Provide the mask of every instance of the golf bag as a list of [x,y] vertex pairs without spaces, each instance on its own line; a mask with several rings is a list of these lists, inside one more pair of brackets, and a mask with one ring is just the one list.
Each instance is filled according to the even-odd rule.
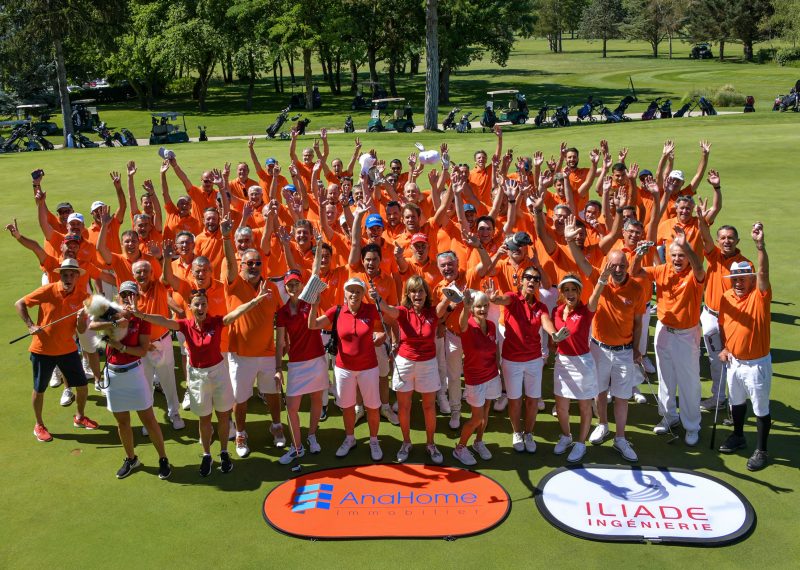
[[587,101],[577,112],[576,122],[580,123],[585,121],[596,122],[596,118],[592,114],[602,105],[602,101],[594,102],[592,96],[590,96]]
[[122,128],[119,132],[114,132],[112,136],[119,142],[120,146],[139,146],[134,136],[130,130],[126,128]]
[[711,116],[713,115],[717,115],[717,112],[714,107],[711,101],[704,97],[700,97],[698,103],[701,109],[702,115],[707,115]]
[[456,124],[454,128],[457,133],[465,133],[470,131],[471,127],[470,118],[472,114],[471,112],[465,112],[461,117],[460,121]]
[[668,118],[672,118],[671,101],[670,99],[666,99],[661,105],[660,110],[660,118],[664,119]]
[[547,116],[549,111],[554,109],[546,104],[544,104],[539,110],[535,118],[534,119],[534,123],[536,127],[541,126],[547,122]]
[[747,96],[746,98],[744,107],[743,112],[746,113],[755,112],[754,103],[755,105],[755,100],[753,96]]
[[298,135],[304,135],[306,130],[307,125],[310,123],[310,119],[307,118],[299,119],[299,115],[292,120],[298,119],[295,126],[295,129]]
[[493,128],[498,121],[497,117],[492,107],[486,106],[483,113],[480,123],[482,127],[489,128]]
[[354,124],[351,116],[349,115],[348,115],[345,120],[344,127],[343,129],[344,133],[353,133],[355,130]]
[[453,108],[448,114],[444,121],[443,120],[442,126],[443,130],[451,129],[455,129],[456,125],[455,120],[455,115],[461,110],[458,108]]
[[599,113],[603,118],[605,123],[618,123],[622,121],[622,118],[614,113],[607,107],[603,104],[600,109]]
[[206,132],[207,127],[205,126],[198,126],[199,132],[199,142],[209,141]]
[[114,147],[115,140],[110,131],[104,122],[102,122],[91,130],[95,131],[98,135],[103,141],[104,145],[108,147]]
[[696,106],[696,102],[694,99],[690,99],[689,101],[685,103],[674,113],[673,118],[680,118],[685,116],[689,116],[691,112]]
[[267,137],[271,139],[275,137],[278,133],[288,118],[288,114],[291,108],[287,107],[282,109],[278,116],[275,120],[266,130]]
[[570,126],[569,113],[570,108],[567,104],[556,107],[551,117],[551,125],[554,127],[566,127]]
[[793,88],[789,95],[776,97],[773,107],[773,111],[779,111],[783,112],[789,110],[798,111],[799,100],[798,99],[798,95]]
[[617,116],[621,120],[626,121],[630,121],[631,119],[625,115],[625,111],[626,111],[630,104],[637,101],[636,97],[632,95],[626,95],[620,102],[618,106],[614,109],[613,114]]
[[656,98],[649,103],[647,108],[640,119],[644,121],[656,119],[660,104],[660,98]]

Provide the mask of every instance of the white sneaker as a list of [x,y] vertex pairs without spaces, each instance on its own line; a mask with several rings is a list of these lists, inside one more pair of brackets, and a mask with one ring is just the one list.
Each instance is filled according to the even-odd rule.
[[713,396],[701,401],[700,405],[700,409],[704,411],[713,411],[716,409],[725,409],[727,404],[727,398],[720,398],[718,401],[716,397]]
[[303,457],[305,454],[305,449],[301,446],[298,451],[294,446],[295,445],[291,445],[288,450],[284,455],[279,458],[279,464],[286,465],[290,463],[296,458]]
[[399,420],[397,414],[393,410],[391,406],[387,403],[388,404],[382,404],[380,410],[380,415],[389,421],[393,425],[399,425]]
[[403,442],[397,454],[396,458],[399,463],[403,463],[408,460],[412,448],[412,444],[409,442]]
[[647,403],[647,399],[646,398],[641,392],[637,391],[633,394],[634,401],[638,404],[643,404]]
[[508,404],[508,399],[506,394],[502,393],[499,398],[496,399],[493,405],[493,409],[497,412],[501,412],[505,410]]
[[371,457],[373,461],[381,461],[383,457],[383,453],[380,446],[379,442],[377,438],[370,438],[369,444]]
[[554,454],[561,455],[565,453],[568,447],[572,444],[573,440],[571,435],[561,435],[554,449]]
[[450,414],[451,410],[447,394],[439,393],[437,396],[437,400],[439,411],[443,414]]
[[657,370],[655,366],[648,356],[643,356],[642,361],[643,366],[645,370],[648,374],[653,374],[657,372]]
[[55,388],[59,386],[63,383],[63,375],[60,370],[56,367],[53,371],[49,384],[50,387]]
[[666,418],[662,418],[662,420],[653,428],[653,432],[658,435],[669,433],[670,429],[678,426],[679,422],[678,420],[671,422]]
[[186,411],[190,410],[190,396],[188,390],[185,393],[182,403],[182,409]]
[[60,401],[60,405],[65,407],[70,406],[74,402],[75,398],[74,394],[70,388],[65,388],[62,394]]
[[356,440],[354,436],[346,436],[343,442],[340,446],[335,453],[336,457],[340,458],[344,457],[349,453],[352,448],[356,446]]
[[593,431],[589,438],[589,442],[595,445],[601,445],[609,435],[609,430],[607,424],[599,424]]
[[399,405],[397,401],[395,401],[392,405],[391,407],[394,412],[397,413],[399,409]]
[[572,450],[567,458],[567,462],[572,463],[577,463],[581,461],[584,457],[586,453],[586,445],[577,441],[573,446]]
[[525,447],[523,433],[521,432],[514,432],[512,436],[512,447],[516,452],[520,452],[524,451]]
[[539,399],[537,405],[538,412],[539,411],[544,411],[546,406],[544,401],[543,399]]
[[318,442],[315,434],[309,434],[307,441],[310,454],[317,454],[321,452],[321,447]]
[[355,424],[358,424],[365,416],[365,414],[363,406],[357,404],[355,407]]
[[558,416],[557,407],[554,405],[552,409],[551,414],[556,417]]
[[685,441],[686,445],[691,446],[696,446],[699,441],[699,431],[687,430],[685,434]]
[[181,430],[185,428],[185,423],[183,419],[178,414],[174,414],[170,416],[170,420],[174,430]]
[[624,459],[631,462],[638,462],[638,456],[632,448],[632,444],[628,440],[623,437],[615,437],[614,440],[613,447],[618,450]]
[[451,413],[451,417],[449,421],[449,427],[454,430],[459,429],[460,425],[460,415],[461,417],[460,411],[454,411]]
[[443,456],[434,443],[425,447],[433,463],[438,465],[443,463]]
[[483,441],[475,441],[472,445],[472,450],[480,456],[482,460],[488,461],[492,458],[492,454],[488,449]]
[[463,464],[463,465],[472,466],[477,464],[477,461],[470,451],[465,446],[458,444],[453,452],[453,456]]
[[531,433],[524,433],[524,443],[525,451],[529,453],[535,453],[537,448],[536,443]]
[[[245,458],[250,454],[250,450],[248,444],[248,437],[246,431],[240,436],[235,436],[236,445],[235,443],[236,451],[237,455],[241,458]],[[236,434],[234,429],[234,434]]]
[[274,445],[279,448],[282,448],[286,446],[287,441],[284,433],[282,424],[272,424],[270,428],[270,433],[272,434],[274,441]]

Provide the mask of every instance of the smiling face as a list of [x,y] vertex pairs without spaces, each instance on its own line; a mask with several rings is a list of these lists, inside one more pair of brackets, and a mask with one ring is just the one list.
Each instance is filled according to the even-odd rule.
[[255,207],[261,207],[263,204],[263,192],[260,187],[256,186],[251,186],[247,192],[249,202]]
[[190,256],[193,254],[194,246],[194,239],[188,235],[184,234],[179,236],[175,241],[176,250],[178,254],[182,257]]
[[487,158],[487,154],[482,151],[475,152],[474,159],[477,167],[482,170],[486,167]]
[[190,310],[191,310],[196,322],[201,323],[206,318],[208,310],[208,301],[206,296],[201,294],[197,294],[192,297],[190,304]]
[[313,149],[309,148],[305,148],[302,152],[302,159],[305,165],[311,165],[313,162],[313,155],[314,157]]
[[458,266],[458,259],[453,255],[440,255],[437,259],[437,265],[442,276],[447,282],[452,282],[457,278],[459,269]]
[[386,212],[387,220],[390,226],[393,227],[401,223],[401,211],[399,205],[394,205],[386,207]]
[[635,249],[638,242],[642,239],[643,235],[643,228],[639,225],[630,224],[622,233],[624,242],[626,247],[631,250]]
[[554,229],[558,235],[563,235],[564,228],[566,221],[570,214],[569,208],[561,207],[555,207],[553,215],[553,219]]
[[209,171],[204,171],[201,177],[201,184],[203,192],[210,193],[213,189],[213,173]]
[[187,196],[181,196],[176,203],[176,206],[178,210],[180,218],[183,218],[191,215],[191,199]]
[[402,213],[402,217],[404,226],[409,233],[416,233],[419,229],[419,216],[414,210],[410,209],[404,209]]
[[303,251],[307,251],[311,246],[311,233],[309,229],[306,225],[300,225],[295,227],[294,232],[294,236],[295,240],[298,245]]
[[717,233],[717,243],[724,256],[729,256],[735,254],[739,241],[738,237],[735,230],[726,228],[720,228]]
[[483,321],[487,317],[489,310],[489,302],[485,300],[476,301],[472,308],[472,315],[478,319]]
[[584,215],[587,222],[596,222],[600,214],[600,209],[594,204],[590,204],[586,206]]
[[627,277],[629,263],[624,253],[620,251],[612,251],[608,257],[608,262],[611,268],[611,277],[613,281],[619,284],[623,283]]
[[251,284],[260,280],[261,274],[261,261],[259,253],[255,251],[249,251],[243,255],[240,264],[240,276]]
[[370,243],[380,243],[384,227],[379,225],[375,225],[367,228],[367,238]]
[[731,278],[732,286],[735,295],[739,298],[746,297],[749,293],[753,291],[757,283],[757,279],[755,275],[745,275],[741,276],[736,276]]
[[132,292],[121,292],[118,297],[120,302],[125,308],[132,309],[136,309],[136,303],[138,295]]
[[138,251],[139,243],[139,239],[138,234],[132,232],[127,234],[127,232],[123,235],[121,244],[124,252],[129,255],[132,255]]
[[284,285],[287,292],[292,299],[296,299],[299,295],[302,290],[302,284],[300,280],[296,279],[293,279]]
[[677,204],[675,206],[678,220],[683,223],[686,223],[690,221],[692,217],[693,206],[694,206],[693,202],[689,200],[682,200],[675,203]]
[[343,164],[343,162],[339,159],[334,159],[331,164],[331,168],[335,175],[337,176],[341,175],[344,169]]
[[405,198],[407,202],[411,202],[418,203],[420,198],[420,192],[419,188],[416,183],[409,182],[404,185],[403,193]]
[[688,265],[688,260],[685,253],[679,245],[672,244],[669,249],[670,257],[670,261],[676,273],[677,272],[682,272]]
[[152,269],[149,263],[144,261],[133,263],[132,271],[135,281],[139,284],[140,290],[147,289],[150,283],[152,274]]
[[361,287],[352,285],[344,290],[344,298],[351,312],[356,312],[360,306],[365,292]]
[[146,240],[148,239],[153,228],[153,225],[149,217],[145,216],[137,216],[135,220],[134,228],[136,232],[139,236],[141,240]]
[[577,168],[579,159],[579,155],[577,151],[571,150],[566,153],[565,161],[567,166],[571,169]]
[[237,166],[237,178],[242,184],[246,183],[249,177],[249,168],[248,164],[244,162],[240,162]]
[[69,215],[75,211],[70,207],[65,207],[58,210],[57,213],[61,224],[66,225]]
[[477,231],[478,237],[480,241],[484,246],[491,242],[494,232],[494,228],[491,223],[484,220],[478,224]]
[[215,210],[210,210],[205,212],[203,217],[205,229],[210,233],[215,233],[219,229],[220,219],[219,213]]
[[365,271],[369,276],[373,276],[378,274],[380,270],[381,259],[378,253],[373,251],[370,251],[365,254],[362,261]]
[[424,308],[427,295],[424,288],[420,286],[416,287],[410,288],[407,289],[407,296],[410,301],[413,308],[417,310]]
[[429,246],[427,242],[423,241],[419,241],[411,245],[412,251],[413,256],[417,262],[425,262],[428,258]]
[[573,283],[566,283],[560,288],[560,292],[562,297],[567,305],[571,308],[576,306],[580,300],[581,293],[581,289],[577,285]]
[[206,288],[210,287],[211,283],[212,272],[210,264],[196,260],[192,263],[191,272],[196,284],[201,288]]

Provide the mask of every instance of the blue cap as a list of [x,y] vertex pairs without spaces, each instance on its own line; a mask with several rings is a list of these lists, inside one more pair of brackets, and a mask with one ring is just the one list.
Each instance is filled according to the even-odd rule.
[[475,212],[477,211],[475,207],[472,204],[466,203],[464,205],[464,212]]
[[296,188],[295,185],[291,184],[286,184],[288,185],[284,186],[284,190],[287,190],[292,193],[296,192]]
[[384,227],[384,222],[379,214],[371,214],[366,218],[365,227],[368,228],[379,226],[380,227]]
[[277,160],[274,158],[271,157],[266,159],[265,164],[267,166],[276,164]]
[[650,176],[654,175],[653,174],[650,170],[644,169],[639,172],[639,178],[640,180],[645,177]]

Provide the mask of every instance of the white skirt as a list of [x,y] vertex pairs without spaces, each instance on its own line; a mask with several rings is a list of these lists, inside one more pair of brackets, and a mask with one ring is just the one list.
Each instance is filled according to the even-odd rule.
[[110,365],[106,366],[104,372],[107,385],[106,393],[107,409],[113,413],[148,410],[153,404],[153,396],[151,383],[146,379],[141,359],[137,366],[123,372],[115,372]]
[[329,383],[327,362],[324,356],[320,356],[309,360],[298,362],[289,362],[287,368],[287,379],[286,396],[297,396],[317,392],[329,387]]
[[573,356],[558,354],[555,361],[554,370],[554,394],[566,398],[581,400],[587,400],[596,397],[598,393],[598,385],[595,363],[590,352],[583,355]]

